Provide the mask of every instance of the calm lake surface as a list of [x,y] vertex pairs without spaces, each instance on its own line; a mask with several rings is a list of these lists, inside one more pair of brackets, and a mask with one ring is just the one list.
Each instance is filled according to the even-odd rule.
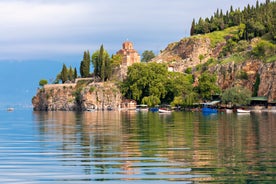
[[201,113],[181,112],[174,112],[170,114],[162,114],[147,112],[118,112],[114,111],[104,112],[33,112],[29,110],[15,110],[14,112],[0,111],[0,182],[7,184],[19,184],[54,183],[63,184],[72,183],[76,184],[89,183],[272,183],[276,182],[276,113],[255,113],[240,115],[234,114],[221,114],[205,115]]

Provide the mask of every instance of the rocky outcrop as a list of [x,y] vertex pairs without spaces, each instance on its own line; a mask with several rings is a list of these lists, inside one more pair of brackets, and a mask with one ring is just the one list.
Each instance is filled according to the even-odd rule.
[[79,81],[75,84],[65,84],[49,85],[45,85],[42,89],[38,89],[36,96],[31,100],[35,111],[54,111],[61,110],[65,111],[86,110],[90,110],[94,109],[96,110],[119,109],[121,102],[121,94],[119,90],[114,83],[97,83],[90,81]]
[[216,74],[217,78],[217,83],[222,90],[235,86],[241,86],[245,87],[249,89],[253,92],[257,77],[258,76],[260,77],[260,81],[257,94],[259,96],[265,96],[268,98],[268,102],[272,102],[276,100],[276,61],[271,63],[264,63],[259,60],[250,60],[240,63],[230,62],[226,64],[218,64],[214,66],[209,67],[208,70],[211,73]]
[[258,92],[258,96],[266,96],[268,97],[268,101],[271,102],[276,100],[276,60],[275,62],[266,64],[259,68],[258,73],[259,71],[260,77],[260,83]]
[[189,67],[194,67],[199,64],[204,63],[209,59],[212,58],[217,58],[222,49],[225,44],[226,43],[220,43],[213,47],[209,38],[205,37],[188,37],[190,38],[185,38],[178,42],[173,43],[169,44],[165,50],[161,52],[158,56],[151,60],[153,62],[164,63],[168,63],[170,67],[174,67],[174,71],[181,72],[185,69]]

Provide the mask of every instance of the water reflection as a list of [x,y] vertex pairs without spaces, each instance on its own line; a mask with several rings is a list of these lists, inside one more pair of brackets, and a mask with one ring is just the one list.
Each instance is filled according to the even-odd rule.
[[79,172],[80,179],[72,176],[71,180],[92,181],[135,181],[140,180],[165,182],[170,181],[188,182],[197,181],[205,182],[209,181],[228,182],[258,182],[263,181],[272,182],[276,177],[275,166],[276,150],[276,134],[275,114],[268,113],[247,115],[227,114],[205,115],[198,113],[175,112],[171,114],[165,114],[138,112],[117,112],[113,111],[105,112],[85,112],[81,113],[69,112],[34,112],[34,120],[37,124],[39,141],[45,152],[52,153],[55,162],[62,162],[61,167],[69,167],[75,172]]

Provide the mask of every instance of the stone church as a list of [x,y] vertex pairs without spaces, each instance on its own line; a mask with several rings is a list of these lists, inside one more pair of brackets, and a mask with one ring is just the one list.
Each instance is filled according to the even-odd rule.
[[136,50],[134,50],[133,45],[133,43],[129,41],[127,41],[122,44],[122,49],[120,49],[117,53],[117,54],[122,55],[122,60],[123,58],[122,65],[125,66],[131,66],[132,64],[140,62],[140,56]]

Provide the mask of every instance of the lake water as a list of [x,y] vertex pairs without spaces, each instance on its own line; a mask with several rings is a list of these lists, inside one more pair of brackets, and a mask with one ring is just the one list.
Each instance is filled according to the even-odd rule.
[[85,112],[81,113],[71,112],[33,112],[29,110],[16,110],[12,112],[0,111],[0,182],[7,184],[35,184],[40,183],[44,184],[51,183],[65,184],[70,183],[78,184],[89,183],[235,183],[271,183],[276,182],[276,113],[254,113],[241,115],[229,114],[205,115],[201,113],[177,112],[170,114],[162,114],[146,112]]

